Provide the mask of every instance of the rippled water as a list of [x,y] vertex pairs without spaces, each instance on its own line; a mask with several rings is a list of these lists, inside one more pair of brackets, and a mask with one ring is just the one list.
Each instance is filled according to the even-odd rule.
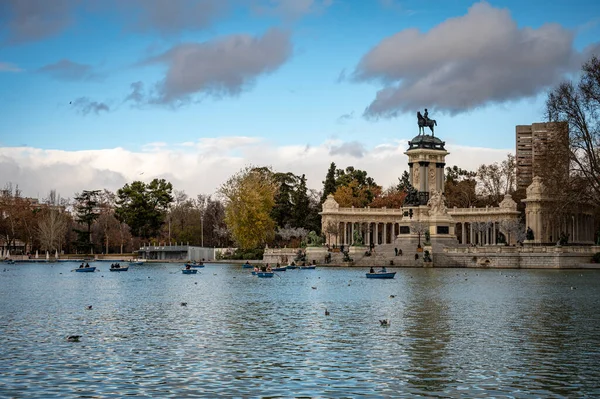
[[[199,397],[465,397],[529,398],[588,397],[600,395],[600,271],[419,269],[398,269],[395,280],[367,280],[362,269],[288,270],[271,279],[259,279],[237,265],[208,265],[196,275],[182,275],[181,265],[167,264],[132,266],[128,272],[110,273],[105,263],[97,263],[100,273],[73,273],[76,263],[49,264],[0,265],[0,350],[0,397],[89,398],[126,396],[172,398]],[[81,342],[67,342],[66,335],[82,335]],[[390,327],[380,327],[379,319],[391,319]]]

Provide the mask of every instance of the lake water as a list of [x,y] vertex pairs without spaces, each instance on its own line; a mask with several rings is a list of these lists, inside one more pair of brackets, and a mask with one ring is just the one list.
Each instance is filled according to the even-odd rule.
[[[349,397],[532,398],[590,397],[600,395],[600,271],[530,270],[398,269],[395,280],[366,280],[365,270],[352,268],[285,271],[270,280],[254,277],[239,265],[208,265],[195,275],[183,275],[178,264],[133,265],[128,272],[111,273],[107,263],[93,263],[102,271],[93,273],[71,273],[76,263],[48,264],[0,264],[0,372],[0,397],[89,398],[155,397],[159,398],[214,397]],[[81,335],[81,342],[67,342],[67,335]],[[381,327],[379,319],[391,319],[391,326]]]

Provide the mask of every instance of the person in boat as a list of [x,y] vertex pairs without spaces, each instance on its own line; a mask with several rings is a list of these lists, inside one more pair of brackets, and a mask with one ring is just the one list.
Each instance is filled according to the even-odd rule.
[[254,268],[254,272],[259,272],[260,270],[256,265]]
[[266,271],[269,272],[273,271],[272,270],[271,266],[269,265],[267,265]]
[[250,265],[249,261],[246,261],[245,265],[246,263],[246,265]]
[[89,264],[90,263],[86,263],[85,267],[88,268],[86,267],[90,267]]
[[384,266],[383,265],[380,271],[380,273],[387,273],[386,267]]
[[190,265],[186,265],[186,269],[188,270],[192,268],[191,267]]
[[262,265],[261,267],[261,271],[264,272],[268,271],[267,270],[268,265],[269,267],[268,262],[266,265]]
[[294,261],[292,261],[290,265],[291,266],[295,266],[296,265]]
[[80,268],[84,268],[84,263],[83,263],[78,267]]
[[371,266],[369,273],[373,274],[374,272],[375,274],[374,268]]

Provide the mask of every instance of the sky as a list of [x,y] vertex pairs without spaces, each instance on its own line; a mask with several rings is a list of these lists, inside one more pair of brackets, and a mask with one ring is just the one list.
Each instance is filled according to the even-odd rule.
[[105,189],[115,191],[127,183],[163,178],[188,195],[213,194],[232,175],[247,166],[270,166],[276,171],[306,175],[308,186],[319,191],[331,161],[339,168],[350,166],[367,171],[384,188],[396,183],[407,166],[408,141],[418,134],[416,112],[428,109],[430,118],[437,120],[436,135],[446,142],[448,164],[475,171],[480,164],[498,162],[515,151],[515,126],[544,121],[544,103],[548,90],[564,79],[575,78],[583,62],[593,54],[600,54],[600,2],[584,0],[503,0],[483,2],[451,0],[0,0],[0,186],[17,185],[24,195],[42,199],[53,189],[66,198],[84,190]]

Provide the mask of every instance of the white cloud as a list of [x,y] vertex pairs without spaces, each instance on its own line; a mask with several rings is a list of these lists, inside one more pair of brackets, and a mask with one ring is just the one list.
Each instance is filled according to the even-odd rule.
[[[72,197],[74,193],[85,190],[106,188],[113,191],[135,180],[149,181],[155,178],[164,178],[173,183],[174,188],[184,191],[191,195],[213,193],[232,175],[246,165],[271,166],[277,171],[306,174],[308,187],[320,190],[330,163],[334,161],[339,169],[350,166],[367,171],[377,182],[385,187],[397,183],[397,179],[407,167],[407,158],[404,154],[408,146],[407,140],[385,143],[370,149],[365,148],[362,158],[358,159],[344,154],[330,155],[331,150],[345,143],[338,141],[327,141],[317,146],[298,145],[276,146],[264,140],[246,137],[202,138],[195,143],[195,147],[182,147],[178,144],[162,146],[156,151],[129,151],[122,148],[82,151],[47,150],[27,147],[0,147],[0,188],[9,182],[18,185],[26,196],[43,197],[52,189],[56,189],[63,197]],[[475,170],[482,162],[487,164],[505,159],[508,149],[502,150],[448,145],[447,165],[457,165],[464,169]]]
[[146,60],[142,64],[159,64],[167,66],[166,76],[156,86],[157,93],[145,95],[143,84],[139,82],[131,83],[132,90],[127,99],[137,103],[146,101],[154,103],[174,105],[189,102],[196,93],[216,97],[235,96],[251,87],[258,78],[273,72],[279,68],[292,56],[292,45],[289,33],[278,29],[270,29],[261,36],[253,36],[245,34],[231,35],[200,43],[188,43],[176,45],[161,55]]
[[496,8],[484,1],[473,5],[464,16],[450,18],[426,32],[413,28],[403,30],[382,40],[362,57],[353,74],[355,80],[364,81],[373,80],[381,82],[383,86],[364,113],[368,117],[394,117],[399,113],[410,112],[427,107],[457,113],[494,103],[500,103],[533,96],[562,79],[565,73],[578,69],[586,51],[580,53],[574,47],[574,33],[557,24],[546,24],[537,28],[519,27],[507,9]]

